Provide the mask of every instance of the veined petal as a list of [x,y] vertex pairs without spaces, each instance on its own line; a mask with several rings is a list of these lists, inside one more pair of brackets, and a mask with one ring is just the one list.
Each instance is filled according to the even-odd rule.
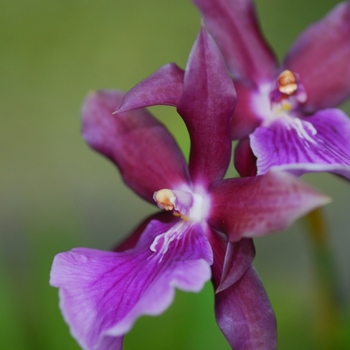
[[211,209],[209,216],[208,223],[216,229],[226,234],[230,241],[236,241],[244,237],[254,237],[267,235],[286,228],[295,220],[310,211],[329,202],[329,198],[307,185],[294,176],[284,172],[270,171],[267,175],[261,176],[224,180],[215,182],[210,190],[211,196]]
[[190,134],[191,142],[191,148],[189,166],[191,177],[194,183],[200,181],[205,185],[223,177],[230,162],[231,148],[231,120],[236,101],[236,95],[232,81],[229,76],[221,55],[216,45],[205,29],[202,27],[193,47],[187,64],[184,82],[184,90],[178,104],[178,112],[182,116]]
[[276,58],[265,41],[260,30],[253,2],[250,0],[192,0],[199,9],[204,19],[204,23],[215,40],[224,56],[227,65],[234,78],[240,80],[250,80],[258,85],[266,81],[270,81],[275,77],[277,66]]
[[286,124],[278,120],[273,123],[268,127],[259,127],[250,137],[252,149],[257,159],[258,174],[263,174],[273,167],[278,167],[279,170],[288,170],[296,175],[300,175],[307,172],[333,172],[350,179],[350,120],[341,110],[335,109],[326,109],[318,112],[312,116],[299,119],[294,119],[292,125]]
[[118,113],[149,106],[158,105],[165,105],[176,106],[179,98],[182,92],[183,86],[184,72],[174,63],[169,63],[161,68],[150,76],[142,81],[129,91],[125,95],[117,111]]
[[340,103],[350,96],[350,67],[349,63],[350,57],[350,2],[343,2],[334,8],[325,18],[309,27],[297,40],[291,49],[284,63],[284,68],[292,71],[298,73],[307,93],[307,100],[304,107],[307,112],[313,112],[318,109],[324,108],[333,107]]
[[83,348],[89,350],[104,350],[113,348],[120,349],[122,336],[130,330],[136,319],[142,315],[158,315],[167,309],[174,298],[175,288],[187,291],[197,292],[201,290],[205,282],[211,278],[210,267],[212,260],[212,253],[209,242],[204,235],[201,226],[182,222],[176,225],[151,221],[135,248],[122,253],[106,252],[84,248],[74,249],[70,252],[58,254],[55,258],[51,273],[51,285],[60,288],[60,306],[66,321],[70,327],[72,334]]
[[142,109],[124,113],[112,114],[118,107],[123,96],[122,92],[105,90],[92,93],[86,98],[82,112],[82,130],[85,141],[94,149],[107,157],[115,163],[119,169],[126,184],[142,197],[153,204],[153,195],[156,190],[163,188],[175,188],[179,185],[190,183],[187,165],[183,156],[175,141],[163,124],[157,121],[150,113]]
[[235,283],[230,287],[215,295],[215,310],[217,323],[233,350],[273,350],[277,348],[277,329],[275,316],[265,290],[253,266],[251,266],[245,273],[238,282]]

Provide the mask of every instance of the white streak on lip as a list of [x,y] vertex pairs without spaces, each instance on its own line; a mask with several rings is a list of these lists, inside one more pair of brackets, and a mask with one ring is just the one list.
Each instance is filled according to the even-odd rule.
[[[301,120],[296,116],[293,115],[291,111],[293,107],[293,99],[291,100],[281,101],[281,103],[271,103],[270,98],[270,93],[273,86],[271,83],[266,83],[260,85],[256,93],[252,93],[252,107],[257,115],[262,118],[261,126],[268,127],[274,122],[278,120],[285,126],[287,130],[295,130],[299,138],[313,144],[317,143],[313,137],[317,134],[317,131],[309,121]],[[306,94],[300,96],[306,98]]]
[[285,125],[288,130],[293,129],[296,131],[299,138],[304,139],[309,142],[314,144],[318,143],[311,137],[307,131],[309,131],[311,134],[313,136],[317,134],[317,130],[314,127],[310,122],[304,121],[303,122],[298,118],[288,117],[288,119],[286,118],[282,119]]
[[[159,255],[160,255],[160,257],[158,263],[162,262],[163,257],[167,252],[172,242],[176,240],[180,240],[183,234],[186,234],[187,231],[184,229],[184,225],[189,224],[184,221],[180,221],[179,223],[172,227],[167,231],[155,237],[150,247],[150,250]],[[161,244],[160,248],[157,246]]]

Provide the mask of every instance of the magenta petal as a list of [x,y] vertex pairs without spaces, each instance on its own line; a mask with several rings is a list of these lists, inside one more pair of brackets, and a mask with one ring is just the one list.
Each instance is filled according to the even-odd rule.
[[322,20],[312,25],[299,37],[285,60],[284,67],[299,74],[301,80],[304,85],[308,98],[305,105],[306,111],[313,112],[318,109],[331,107],[335,106],[350,96],[350,2],[343,2],[337,6]]
[[306,172],[333,172],[350,179],[350,120],[341,110],[335,109],[326,109],[318,112],[312,116],[302,118],[298,120],[299,126],[295,128],[287,126],[282,122],[278,120],[268,127],[260,127],[250,136],[252,149],[257,158],[258,174],[264,174],[272,167],[277,167],[281,170],[287,170],[297,175],[300,175]]
[[105,350],[114,348],[119,349],[121,345],[122,336],[129,331],[137,318],[142,315],[158,315],[168,308],[174,298],[175,288],[187,291],[197,292],[201,290],[205,282],[211,278],[210,267],[212,260],[212,253],[210,245],[204,234],[200,225],[194,225],[184,222],[175,225],[152,221],[134,249],[121,253],[109,252],[80,248],[56,256],[52,267],[50,284],[60,288],[60,307],[73,335],[84,349]]
[[234,78],[240,80],[250,80],[258,85],[267,81],[271,81],[275,76],[277,67],[276,59],[265,41],[260,31],[253,2],[250,0],[192,0],[199,9],[204,19],[204,23],[217,43]]
[[253,266],[251,266],[238,282],[234,284],[229,288],[215,295],[215,312],[218,325],[229,343],[234,350],[275,350],[277,347],[277,329],[275,316],[265,290]]
[[244,237],[250,237],[263,236],[287,228],[292,222],[313,209],[328,203],[330,199],[310,187],[292,175],[283,172],[271,171],[267,175],[261,176],[225,180],[214,183],[211,189],[211,209],[209,215],[208,222],[216,229],[226,234],[230,241],[236,241]]
[[126,184],[142,197],[152,203],[154,191],[165,188],[174,188],[190,181],[186,162],[174,139],[163,125],[154,118],[145,110],[137,110],[123,113],[111,114],[117,109],[123,96],[122,92],[105,90],[91,93],[84,102],[82,113],[82,130],[85,141],[94,149],[112,160],[118,167]]
[[164,66],[147,78],[142,81],[129,91],[125,95],[120,106],[117,111],[122,112],[139,108],[157,105],[165,105],[176,106],[179,98],[182,92],[183,86],[184,72],[175,63],[171,63]]
[[200,32],[192,49],[186,69],[184,83],[184,90],[178,105],[178,112],[183,117],[189,132],[191,140],[191,148],[189,166],[191,177],[194,182],[200,181],[207,184],[224,176],[230,161],[231,147],[231,120],[236,101],[236,97],[234,87],[226,69],[223,59],[214,41],[202,26]]

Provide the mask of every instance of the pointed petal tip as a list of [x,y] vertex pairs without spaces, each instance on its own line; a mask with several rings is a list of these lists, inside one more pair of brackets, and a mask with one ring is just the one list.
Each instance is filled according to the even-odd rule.
[[232,116],[236,103],[236,94],[232,80],[228,72],[221,53],[214,40],[202,24],[187,62],[184,80],[183,91],[177,105],[177,110],[183,119],[190,134],[191,146],[189,166],[191,175],[194,182],[200,181],[207,184],[223,177],[230,162],[231,144],[231,124]]
[[175,63],[171,62],[163,66],[146,78],[141,81],[126,93],[117,109],[117,113],[125,112],[137,109],[158,105],[176,106],[178,100],[182,92],[183,87],[184,71]]
[[254,81],[264,81],[274,77],[277,64],[273,53],[268,46],[263,37],[260,31],[254,5],[252,1],[202,0],[191,0],[199,9],[206,26],[218,45],[224,57],[230,71],[237,77]]
[[257,175],[260,176],[264,176],[269,175],[275,178],[275,181],[281,181],[282,184],[283,180],[291,186],[295,186],[296,191],[300,192],[300,194],[306,196],[303,203],[303,209],[298,217],[302,216],[312,210],[332,202],[332,198],[300,179],[296,176],[286,171],[282,171],[276,167],[277,168],[271,168],[266,175]]
[[[309,212],[330,202],[330,198],[308,185],[292,174],[275,170],[271,170],[267,174],[258,176],[235,179],[229,179],[218,182],[212,186],[211,191],[212,206],[208,221],[215,228],[220,231],[225,233],[230,241],[236,241],[244,237],[249,238],[268,235],[288,228],[294,221],[300,218]],[[235,202],[231,200],[234,195],[237,199]],[[221,205],[224,202],[226,206]]]

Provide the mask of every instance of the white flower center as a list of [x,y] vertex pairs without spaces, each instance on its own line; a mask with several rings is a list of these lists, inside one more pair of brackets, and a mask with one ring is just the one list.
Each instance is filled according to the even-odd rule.
[[201,222],[205,218],[208,211],[208,200],[204,200],[203,195],[197,193],[181,190],[162,189],[156,192],[155,191],[153,198],[157,204],[159,208],[168,211],[173,211],[174,215],[179,216],[186,221],[197,222]]

